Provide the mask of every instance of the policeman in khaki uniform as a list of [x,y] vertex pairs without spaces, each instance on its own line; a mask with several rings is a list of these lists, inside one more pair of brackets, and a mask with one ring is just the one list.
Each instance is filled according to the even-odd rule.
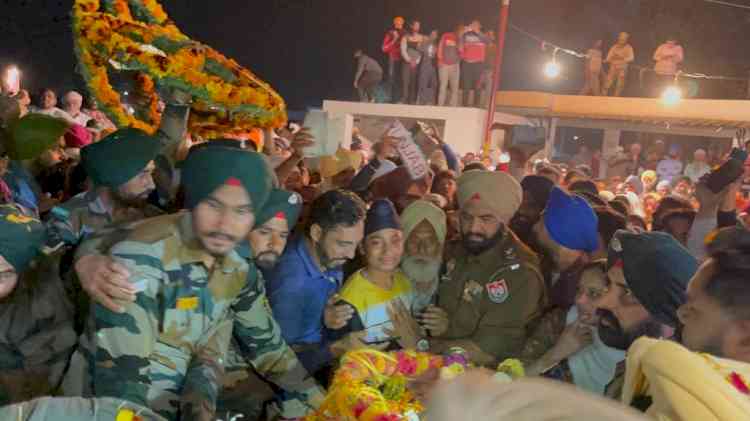
[[493,365],[507,358],[519,356],[525,342],[529,325],[540,316],[546,297],[545,286],[536,255],[517,238],[506,225],[519,207],[522,199],[522,190],[518,182],[504,172],[470,171],[459,177],[457,196],[459,206],[462,239],[453,252],[446,256],[446,273],[439,287],[437,308],[429,308],[422,317],[423,323],[434,337],[420,341],[419,348],[441,353],[451,346],[459,346],[467,350],[473,362],[483,365]]
[[125,313],[114,313],[96,304],[93,309],[93,322],[87,329],[88,349],[81,351],[89,362],[91,394],[96,397],[117,397],[151,409],[168,419],[213,419],[227,351],[233,334],[244,357],[251,361],[261,374],[284,389],[282,415],[289,418],[302,416],[322,399],[321,389],[311,380],[291,349],[287,347],[271,314],[257,270],[233,250],[250,230],[254,222],[254,209],[261,209],[268,197],[271,186],[270,169],[260,154],[219,147],[206,147],[193,152],[183,166],[183,182],[189,211],[142,221],[127,238],[112,248],[110,254],[128,269],[131,284],[138,291],[135,303],[125,303]]

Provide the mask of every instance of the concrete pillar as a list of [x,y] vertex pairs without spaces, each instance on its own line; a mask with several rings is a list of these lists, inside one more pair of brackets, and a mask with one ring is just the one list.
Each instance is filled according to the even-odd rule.
[[544,157],[551,161],[554,154],[554,146],[556,135],[557,126],[559,119],[557,118],[553,118],[549,120],[549,124],[547,132],[547,136],[545,144],[545,148]]
[[607,176],[607,167],[606,162],[612,157],[616,155],[619,144],[620,146],[621,130],[617,129],[604,129],[604,136],[602,144],[602,164],[600,168],[600,178],[605,179]]

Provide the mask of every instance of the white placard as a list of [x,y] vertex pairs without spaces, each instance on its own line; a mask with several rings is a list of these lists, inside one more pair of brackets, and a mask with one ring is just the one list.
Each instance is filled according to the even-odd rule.
[[387,135],[394,138],[399,139],[397,150],[412,179],[416,180],[424,178],[428,173],[429,167],[421,148],[415,143],[411,134],[403,125],[400,121],[396,120],[387,131]]

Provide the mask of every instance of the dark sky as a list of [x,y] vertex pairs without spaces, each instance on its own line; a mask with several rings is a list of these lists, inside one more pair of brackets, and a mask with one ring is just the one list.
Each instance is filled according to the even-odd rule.
[[[496,27],[499,0],[166,0],[162,3],[183,32],[237,60],[271,83],[284,97],[293,109],[319,105],[323,98],[352,98],[351,82],[354,64],[351,54],[358,47],[380,59],[379,49],[384,31],[396,14],[420,19],[425,32],[430,29],[449,30],[459,21],[479,16],[486,27]],[[686,71],[746,76],[750,63],[745,44],[750,37],[750,11],[712,4],[699,0],[513,0],[511,11],[512,22],[551,41],[576,50],[585,50],[594,38],[604,38],[609,44],[620,30],[631,31],[638,62],[647,64],[657,44],[670,33],[677,34],[686,50]],[[71,0],[0,0],[0,64],[14,62],[23,68],[26,85],[36,92],[46,85],[62,90],[76,85],[68,16]],[[575,93],[580,83],[580,60],[561,58],[565,68],[564,79],[553,82],[544,80],[539,70],[550,54],[542,53],[537,42],[510,30],[506,50],[502,89],[532,89]],[[736,3],[750,5],[750,0],[730,0]]]

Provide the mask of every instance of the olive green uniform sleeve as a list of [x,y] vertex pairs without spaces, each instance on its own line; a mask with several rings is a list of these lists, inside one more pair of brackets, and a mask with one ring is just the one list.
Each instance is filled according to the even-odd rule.
[[121,314],[114,313],[99,305],[94,303],[94,318],[96,326],[96,350],[93,357],[93,383],[96,396],[121,398],[145,407],[149,407],[148,392],[151,382],[149,357],[153,351],[159,334],[158,319],[159,315],[158,300],[161,280],[165,274],[155,246],[142,243],[126,241],[115,246],[111,254],[117,261],[125,266],[131,274],[130,281],[139,292],[134,303],[125,303],[125,312]]
[[224,364],[231,338],[233,325],[232,320],[228,319],[219,324],[215,330],[209,334],[206,342],[197,349],[190,362],[182,391],[180,404],[181,412],[181,420],[185,421],[192,420],[198,421],[207,420],[213,420],[216,413],[216,404],[221,385],[221,380],[224,374]]
[[232,308],[235,313],[234,336],[244,357],[253,364],[260,375],[283,389],[281,398],[282,414],[283,418],[299,418],[322,403],[323,395],[322,390],[301,364],[293,351],[282,338],[280,328],[273,316],[266,295],[263,281],[257,269],[251,267],[250,280],[233,304]]

